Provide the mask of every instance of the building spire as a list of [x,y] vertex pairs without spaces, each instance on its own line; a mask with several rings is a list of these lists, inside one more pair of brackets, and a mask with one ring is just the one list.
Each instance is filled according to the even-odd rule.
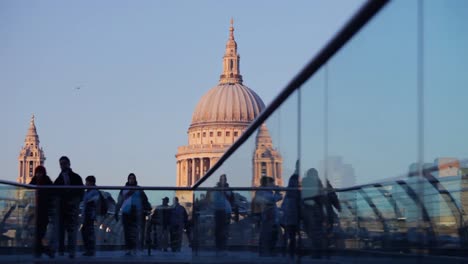
[[31,178],[33,177],[34,169],[38,166],[44,164],[45,158],[43,150],[39,145],[39,137],[36,129],[35,122],[35,117],[36,116],[32,115],[30,121],[29,127],[25,139],[25,143],[23,147],[20,152],[18,160],[19,162],[19,172],[17,182],[26,184],[30,182]]
[[226,46],[225,54],[223,58],[223,72],[220,78],[220,84],[231,84],[238,83],[242,84],[242,78],[239,67],[240,61],[240,57],[237,52],[237,44],[234,37],[234,27],[233,25],[234,21],[231,17],[229,32],[230,31],[228,40]]
[[26,138],[26,141],[28,141],[28,137],[31,141],[31,139],[36,140],[38,141],[38,137],[36,128],[35,123],[35,115],[33,114],[30,121],[30,124]]
[[234,40],[234,28],[233,26],[234,22],[233,18],[231,18],[230,23],[231,24],[230,29],[230,35],[229,40]]

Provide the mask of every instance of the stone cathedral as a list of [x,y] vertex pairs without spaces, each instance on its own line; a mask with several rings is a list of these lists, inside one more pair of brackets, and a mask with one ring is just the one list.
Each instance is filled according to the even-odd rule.
[[22,148],[19,155],[18,159],[19,163],[19,174],[17,180],[18,183],[28,184],[32,178],[34,173],[35,168],[40,165],[44,165],[45,157],[43,149],[39,145],[39,137],[36,129],[34,115],[31,118],[31,119],[27,134],[25,140],[25,144]]
[[[188,145],[179,147],[176,156],[177,161],[176,166],[176,186],[181,187],[191,186],[196,182],[208,171],[260,113],[265,107],[263,101],[254,91],[243,84],[243,80],[240,70],[240,57],[237,51],[237,45],[234,36],[233,20],[229,29],[229,35],[223,59],[223,70],[218,84],[201,97],[193,113],[191,123],[188,129]],[[253,164],[252,185],[258,187],[260,176],[273,176],[277,185],[283,185],[282,175],[282,159],[280,154],[275,150],[266,126],[264,124],[259,130],[256,140],[256,147],[252,162]],[[192,197],[182,197],[187,195],[179,195],[182,202],[191,202]]]

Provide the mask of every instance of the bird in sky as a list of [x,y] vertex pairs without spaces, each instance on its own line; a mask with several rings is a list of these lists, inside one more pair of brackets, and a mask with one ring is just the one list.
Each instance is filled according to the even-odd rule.
[[75,87],[76,90],[80,90],[81,88],[81,86],[79,86]]

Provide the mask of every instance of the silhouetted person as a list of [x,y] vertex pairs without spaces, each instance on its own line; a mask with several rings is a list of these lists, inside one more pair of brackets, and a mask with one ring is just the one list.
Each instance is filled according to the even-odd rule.
[[[256,199],[261,209],[259,243],[259,252],[260,256],[269,256],[273,255],[274,250],[277,240],[279,229],[279,216],[278,209],[275,203],[282,199],[282,195],[278,191],[266,190],[258,190],[256,193]],[[274,179],[270,177],[263,176],[260,180],[261,187],[275,187],[274,183]]]
[[[341,206],[337,195],[333,187],[330,182],[326,179],[326,186],[324,198],[326,199],[324,204],[325,204],[326,219],[325,226],[325,231],[326,243],[325,247],[328,249],[330,245],[337,242],[336,238],[332,239],[333,235],[334,226],[339,225],[339,221],[338,216],[335,211],[335,208],[339,212],[341,212]],[[329,249],[325,251],[329,254]]]
[[[115,218],[117,222],[119,219],[119,211],[122,210],[122,217],[126,250],[127,250],[125,255],[130,256],[135,256],[137,252],[138,243],[142,241],[139,238],[143,237],[145,213],[151,210],[151,206],[145,193],[143,190],[138,190],[124,189],[119,192],[118,200],[115,211]],[[125,186],[129,186],[138,187],[135,174],[131,173],[128,176]]]
[[[87,189],[84,196],[83,203],[83,214],[82,212],[83,219],[83,223],[81,231],[83,240],[83,244],[85,252],[82,254],[85,256],[94,256],[95,254],[96,241],[94,224],[95,224],[97,208],[100,204],[101,200],[101,196],[98,189]],[[85,186],[95,186],[96,180],[94,176],[88,176],[85,180]]]
[[[53,254],[50,248],[43,245],[42,241],[46,233],[49,220],[49,216],[52,205],[52,201],[53,197],[50,189],[36,189],[36,199],[35,214],[36,218],[35,241],[34,256],[39,257],[44,253],[48,255],[52,258]],[[50,178],[47,174],[45,167],[41,166],[36,166],[34,175],[29,184],[41,186],[54,185]]]
[[325,237],[324,226],[325,216],[324,199],[323,197],[324,193],[323,186],[316,169],[312,168],[307,171],[305,176],[302,181],[302,192],[303,208],[302,213],[305,231],[311,243],[311,252],[313,257],[321,258],[322,256],[325,244]]
[[[217,254],[227,249],[226,248],[229,230],[229,226],[231,217],[232,210],[231,203],[233,202],[234,196],[231,190],[227,190],[219,189],[221,190],[216,190],[209,193],[209,198],[214,210],[215,226],[215,239]],[[226,175],[220,175],[218,183],[216,184],[216,188],[229,188]]]
[[173,204],[171,212],[170,221],[170,238],[171,248],[172,252],[181,252],[182,238],[183,231],[187,223],[188,219],[188,215],[184,207],[180,205],[178,197],[174,197]]
[[151,217],[151,228],[155,235],[153,236],[155,239],[156,248],[164,251],[168,251],[169,243],[169,228],[171,213],[172,208],[169,205],[169,198],[165,196],[162,200],[162,204],[156,207]]
[[79,205],[82,199],[84,191],[83,189],[79,189],[65,188],[68,186],[83,186],[82,178],[70,169],[70,161],[68,157],[62,156],[59,160],[61,172],[56,180],[55,179],[54,185],[64,186],[64,188],[57,190],[58,202],[58,216],[59,254],[62,255],[65,249],[65,231],[66,231],[68,246],[69,258],[75,258],[77,234],[78,230]]
[[296,251],[296,235],[299,230],[300,221],[301,203],[301,194],[299,188],[299,174],[293,174],[289,179],[289,180],[285,197],[281,206],[283,213],[283,218],[281,222],[285,230],[284,239],[285,244],[288,253],[290,257],[293,257]]

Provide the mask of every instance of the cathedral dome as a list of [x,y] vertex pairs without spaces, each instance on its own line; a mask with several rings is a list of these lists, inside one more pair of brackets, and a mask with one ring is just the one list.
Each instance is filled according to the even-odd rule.
[[233,21],[231,18],[231,24],[229,38],[226,47],[225,54],[223,58],[223,71],[220,77],[219,84],[207,92],[198,103],[193,114],[191,127],[200,125],[230,123],[234,124],[239,123],[247,125],[256,118],[265,107],[264,103],[258,95],[252,90],[242,84],[243,80],[240,71],[240,57],[237,51],[237,44],[234,37],[234,32]]
[[192,125],[215,123],[236,122],[245,123],[249,123],[256,118],[265,107],[264,103],[258,95],[252,90],[240,83],[220,83],[205,94],[198,103],[192,117]]

